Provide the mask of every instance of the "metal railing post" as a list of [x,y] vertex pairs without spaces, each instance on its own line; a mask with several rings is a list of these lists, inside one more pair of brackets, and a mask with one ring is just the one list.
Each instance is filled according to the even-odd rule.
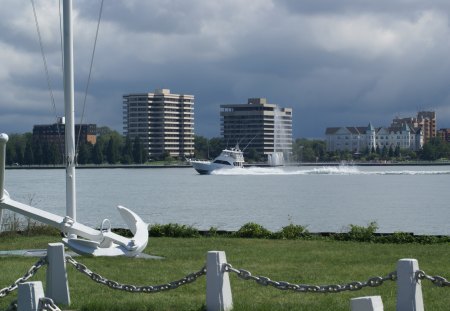
[[351,311],[383,311],[384,309],[382,301],[381,296],[365,296],[367,297],[363,297],[353,298],[351,300]]
[[396,311],[424,311],[424,307],[422,294],[421,281],[417,279],[416,274],[419,269],[418,261],[415,259],[400,259],[397,264],[397,304]]
[[17,304],[18,310],[23,311],[39,311],[39,299],[45,297],[42,282],[38,281],[34,282],[26,282],[18,285],[18,299]]
[[55,303],[60,303],[66,305],[70,305],[70,296],[67,276],[65,256],[64,249],[64,245],[61,243],[49,243],[47,250],[47,257],[48,263],[46,279],[46,297],[52,298]]
[[224,311],[231,310],[233,306],[231,288],[228,274],[225,270],[225,265],[227,264],[225,252],[221,251],[210,251],[207,253],[206,278],[206,309],[209,311]]
[[[8,140],[9,139],[7,134],[1,133],[0,134],[0,202],[2,202],[4,197],[4,185],[5,173],[6,151],[6,144]],[[2,232],[3,224],[3,210],[0,206],[0,232]]]

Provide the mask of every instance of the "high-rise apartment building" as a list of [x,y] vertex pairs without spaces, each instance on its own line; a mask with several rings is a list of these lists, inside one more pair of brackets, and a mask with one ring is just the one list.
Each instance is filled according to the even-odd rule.
[[168,154],[175,157],[191,157],[194,153],[194,95],[189,95],[171,94],[169,89],[157,89],[152,93],[145,93],[129,94],[123,95],[123,113],[124,135],[134,139],[138,136],[148,152],[149,158],[158,158]]
[[292,152],[292,108],[280,108],[274,104],[269,104],[265,98],[249,98],[247,104],[232,104],[220,106],[221,126],[221,133],[226,143],[229,145],[240,143],[242,148],[255,149],[260,155],[268,155],[274,152],[283,152],[286,156]]

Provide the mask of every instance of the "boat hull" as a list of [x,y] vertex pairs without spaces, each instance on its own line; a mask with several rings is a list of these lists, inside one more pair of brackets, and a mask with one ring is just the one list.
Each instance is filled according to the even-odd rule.
[[197,172],[202,175],[208,175],[212,173],[213,171],[221,169],[230,169],[234,167],[230,165],[228,165],[218,164],[207,161],[191,161],[190,163]]

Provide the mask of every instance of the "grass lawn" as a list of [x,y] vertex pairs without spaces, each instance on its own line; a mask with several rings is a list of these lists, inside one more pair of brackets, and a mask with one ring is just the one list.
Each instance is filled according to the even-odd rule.
[[[342,242],[327,240],[276,240],[215,237],[201,238],[150,238],[146,253],[166,257],[162,260],[126,258],[100,258],[74,257],[78,261],[84,264],[91,270],[109,279],[122,283],[138,285],[155,285],[177,280],[192,272],[198,271],[205,264],[207,250],[224,250],[228,261],[234,268],[249,270],[253,275],[266,276],[273,280],[315,285],[348,283],[352,281],[365,281],[372,276],[385,276],[396,269],[397,260],[404,258],[418,258],[420,268],[430,275],[440,275],[450,280],[450,244],[376,244],[356,242]],[[131,293],[110,289],[94,282],[68,265],[68,274],[72,305],[66,309],[75,310],[203,310],[205,306],[206,286],[206,278],[202,277],[196,282],[171,291],[153,294]],[[229,274],[233,296],[234,310],[349,310],[350,298],[364,296],[381,295],[385,310],[395,310],[396,296],[396,282],[389,281],[376,288],[365,288],[359,291],[328,294],[299,293],[279,290],[272,287],[263,287],[252,281],[241,280],[234,274]],[[8,256],[0,258],[0,289],[8,286],[21,276],[36,262],[38,258]],[[425,310],[449,310],[450,302],[450,287],[436,287],[428,281],[422,281]],[[0,250],[11,250],[33,248],[46,248],[48,242],[58,242],[60,238],[53,236],[34,236],[30,237],[2,236],[0,240]],[[0,300],[0,310],[5,310],[18,295],[16,291]],[[45,266],[31,280],[41,280],[45,283]]]

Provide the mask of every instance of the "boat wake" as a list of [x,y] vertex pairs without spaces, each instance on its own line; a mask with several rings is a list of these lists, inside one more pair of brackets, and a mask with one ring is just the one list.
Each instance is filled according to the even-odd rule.
[[252,167],[246,168],[224,169],[220,169],[212,172],[212,175],[450,175],[450,170],[400,170],[396,169],[386,170],[362,170],[355,166],[328,166],[326,167],[317,167],[309,169],[288,167]]

